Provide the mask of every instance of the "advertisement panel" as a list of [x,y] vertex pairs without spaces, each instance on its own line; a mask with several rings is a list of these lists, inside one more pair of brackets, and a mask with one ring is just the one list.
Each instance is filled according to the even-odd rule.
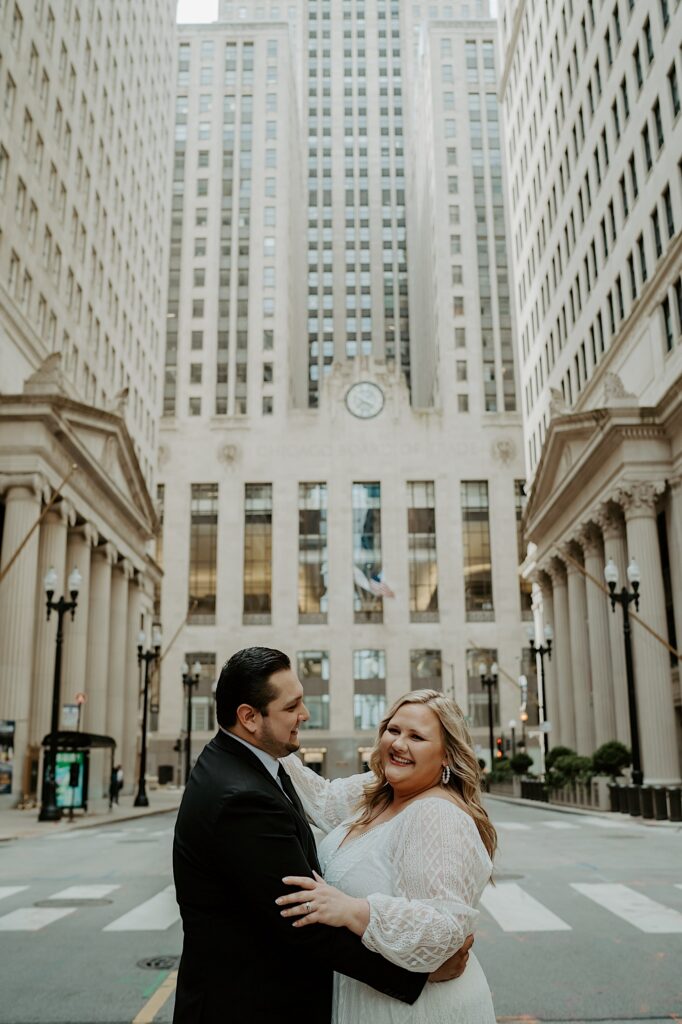
[[15,724],[14,720],[0,720],[0,794],[7,794],[11,793],[12,787],[12,779],[14,755],[14,744]]

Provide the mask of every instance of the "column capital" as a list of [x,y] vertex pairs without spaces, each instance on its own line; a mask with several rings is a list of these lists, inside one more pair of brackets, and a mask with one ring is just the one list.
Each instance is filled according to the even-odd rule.
[[567,573],[566,566],[562,559],[557,554],[550,559],[546,566],[545,571],[551,580],[553,589],[559,586],[566,586],[567,578]]
[[108,542],[103,542],[93,548],[93,555],[98,556],[111,566],[115,565],[118,558],[118,552],[114,545]]
[[544,594],[547,590],[551,590],[553,582],[549,566],[549,564],[543,563],[539,568],[536,574],[536,581],[541,590]]
[[32,491],[37,500],[42,500],[48,492],[47,483],[45,479],[41,473],[13,473],[11,474],[0,474],[0,494],[6,494],[11,490],[15,488]]
[[133,578],[134,572],[134,567],[131,561],[124,557],[118,564],[117,568],[121,571],[125,579],[129,581]]
[[637,518],[654,518],[656,514],[656,505],[658,498],[665,488],[664,481],[639,481],[637,482],[629,482],[618,489],[615,496],[617,501],[623,508],[626,521]]
[[77,525],[72,529],[71,533],[79,536],[83,538],[88,546],[89,547],[93,548],[97,546],[99,539],[99,535],[94,525],[89,522],[84,522]]
[[625,538],[625,525],[621,506],[609,501],[601,504],[597,508],[592,514],[593,521],[597,524],[605,541],[616,540]]
[[667,481],[668,485],[672,491],[682,494],[682,473],[681,475],[670,477]]
[[74,527],[76,522],[76,512],[74,507],[71,502],[63,498],[53,507],[55,512],[68,527]]
[[599,529],[596,524],[591,521],[583,523],[577,536],[577,540],[582,548],[585,557],[602,555],[602,539]]
[[579,572],[579,570],[573,562],[583,562],[583,552],[581,546],[575,538],[570,539],[558,545],[558,554],[561,559],[565,563],[567,576]]

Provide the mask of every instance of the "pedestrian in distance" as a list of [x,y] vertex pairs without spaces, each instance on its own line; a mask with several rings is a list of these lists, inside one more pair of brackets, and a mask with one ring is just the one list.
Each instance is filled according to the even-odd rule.
[[114,803],[119,804],[119,794],[123,786],[123,772],[121,764],[112,766],[110,778],[109,793],[109,809],[111,809]]

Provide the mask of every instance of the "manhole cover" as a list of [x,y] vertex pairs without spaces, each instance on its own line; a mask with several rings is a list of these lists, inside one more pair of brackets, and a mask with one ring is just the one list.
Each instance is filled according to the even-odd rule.
[[495,873],[493,876],[493,882],[519,880],[524,878],[524,875],[520,874],[510,873]]
[[54,899],[47,899],[35,902],[33,906],[45,908],[74,908],[92,906],[102,906],[109,905],[114,901],[104,898],[68,898],[62,899],[56,898]]
[[180,960],[180,956],[174,955],[160,955],[143,959],[137,962],[137,966],[144,969],[159,970],[170,970],[178,966]]

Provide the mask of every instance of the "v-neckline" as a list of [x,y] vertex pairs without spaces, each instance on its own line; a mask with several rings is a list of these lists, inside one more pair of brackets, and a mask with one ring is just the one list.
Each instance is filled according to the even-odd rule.
[[351,823],[343,838],[337,847],[337,851],[360,840],[365,836],[385,825],[395,820],[399,815],[394,815],[394,816],[378,823],[372,826],[361,833],[349,839],[354,823]]

